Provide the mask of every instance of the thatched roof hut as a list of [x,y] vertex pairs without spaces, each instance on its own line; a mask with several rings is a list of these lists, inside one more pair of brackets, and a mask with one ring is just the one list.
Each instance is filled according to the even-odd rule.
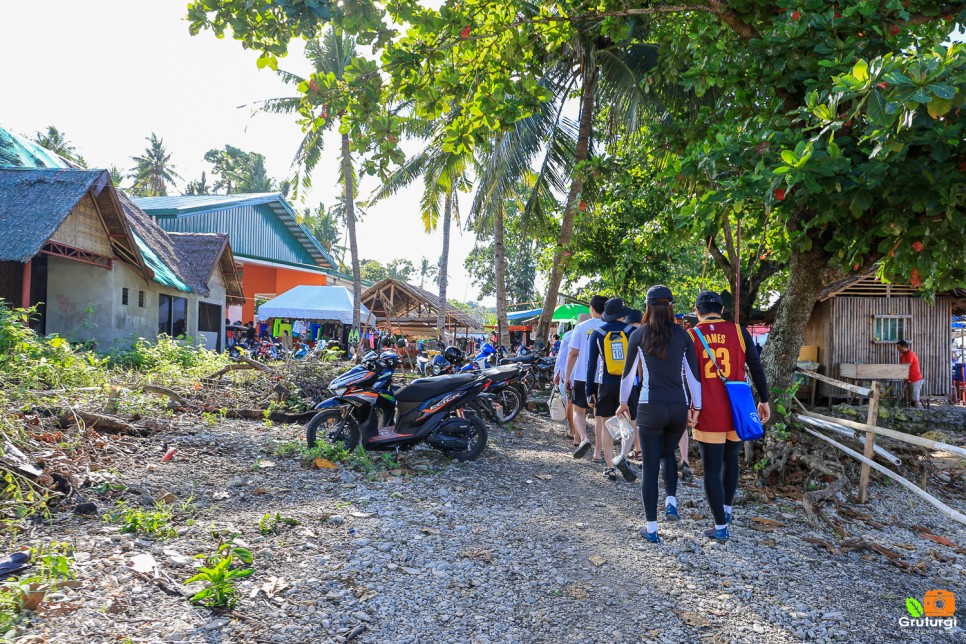
[[88,195],[92,197],[99,216],[110,236],[111,247],[116,256],[141,270],[146,278],[150,276],[111,182],[109,174],[103,170],[78,170],[1,168],[0,176],[0,228],[3,232],[3,242],[0,246],[0,261],[26,262],[39,253],[79,203]]
[[239,272],[236,266],[227,235],[216,233],[167,233],[177,250],[181,265],[181,270],[193,291],[209,296],[210,291],[209,282],[219,265],[225,278],[228,305],[243,305],[245,301]]

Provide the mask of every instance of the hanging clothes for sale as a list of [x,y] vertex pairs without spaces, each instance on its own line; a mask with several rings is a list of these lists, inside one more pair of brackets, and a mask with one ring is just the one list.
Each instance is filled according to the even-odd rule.
[[281,319],[275,319],[273,323],[272,332],[273,337],[278,337],[280,334],[280,328]]
[[292,326],[292,334],[301,334],[305,329],[305,322],[301,320],[296,320]]
[[284,322],[280,324],[277,324],[277,331],[275,335],[277,337],[281,337],[287,331],[290,337],[292,334],[292,326],[289,322]]
[[317,323],[312,323],[310,330],[310,334],[313,341],[317,341],[320,339],[320,335],[321,325]]
[[265,336],[268,332],[268,327],[266,323],[260,323],[259,326],[259,337]]

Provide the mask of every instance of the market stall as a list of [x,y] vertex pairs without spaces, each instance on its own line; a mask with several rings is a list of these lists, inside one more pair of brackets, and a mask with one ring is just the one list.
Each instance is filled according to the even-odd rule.
[[[285,331],[292,337],[314,342],[322,340],[336,340],[345,350],[348,341],[353,320],[353,300],[351,292],[343,286],[320,286],[300,285],[260,305],[256,313],[259,322],[265,324],[267,332],[274,337],[282,337]],[[361,319],[365,320],[369,315],[369,309],[360,303]]]

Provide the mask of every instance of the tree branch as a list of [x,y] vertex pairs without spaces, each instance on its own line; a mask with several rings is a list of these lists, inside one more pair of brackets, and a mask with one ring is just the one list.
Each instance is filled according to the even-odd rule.
[[720,250],[712,238],[709,247],[710,252],[721,269],[726,272],[729,277],[729,282],[733,272],[731,263],[727,259]]

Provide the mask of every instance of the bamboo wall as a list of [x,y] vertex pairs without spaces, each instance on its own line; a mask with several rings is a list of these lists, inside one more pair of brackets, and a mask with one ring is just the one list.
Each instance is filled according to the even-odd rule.
[[[894,344],[877,344],[872,341],[873,329],[873,315],[911,315],[906,321],[906,336],[918,357],[925,381],[923,395],[938,396],[950,395],[950,362],[952,301],[949,297],[937,296],[935,305],[917,297],[868,297],[840,296],[817,304],[805,332],[805,345],[818,345],[822,373],[839,378],[839,363],[898,363],[898,351]],[[822,384],[817,392],[821,395],[828,395],[835,388]]]
[[106,230],[94,203],[90,195],[85,195],[52,236],[52,240],[76,248],[92,252],[107,257],[112,257],[114,253]]

